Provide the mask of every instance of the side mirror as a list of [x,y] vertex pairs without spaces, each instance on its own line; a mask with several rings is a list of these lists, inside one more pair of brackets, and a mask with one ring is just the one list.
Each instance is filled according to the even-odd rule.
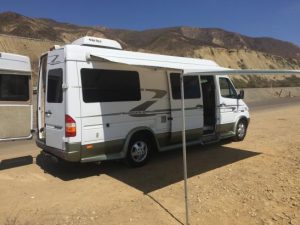
[[240,90],[240,92],[237,97],[239,99],[244,99],[244,90]]

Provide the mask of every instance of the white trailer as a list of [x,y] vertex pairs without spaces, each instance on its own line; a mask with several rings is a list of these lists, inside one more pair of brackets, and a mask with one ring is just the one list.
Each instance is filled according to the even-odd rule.
[[182,146],[182,138],[181,79],[183,79],[184,88],[186,141],[188,145],[209,143],[228,138],[239,141],[244,139],[250,119],[249,110],[243,99],[243,91],[238,93],[228,76],[223,74],[239,72],[220,67],[215,62],[208,60],[160,55],[127,51],[123,50],[118,42],[110,40],[91,37],[85,37],[62,47],[57,46],[41,57],[38,91],[38,131],[36,143],[45,152],[54,156],[68,161],[83,162],[91,162],[118,159],[126,159],[131,166],[140,166],[146,163],[153,151],[165,151]]
[[0,53],[0,141],[13,140],[29,139],[33,136],[31,134],[32,126],[32,99],[31,70],[30,59],[25,56],[7,53]]

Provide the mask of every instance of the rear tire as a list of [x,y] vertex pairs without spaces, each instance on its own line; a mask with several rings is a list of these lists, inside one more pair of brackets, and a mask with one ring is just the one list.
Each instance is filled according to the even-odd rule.
[[233,139],[233,140],[237,142],[240,141],[244,140],[245,136],[246,136],[248,124],[246,120],[245,119],[241,119],[237,124],[235,131],[235,135]]
[[134,135],[131,139],[128,146],[126,158],[126,163],[131,167],[140,167],[144,165],[148,162],[150,157],[150,153],[152,150],[152,144],[148,138],[141,135]]

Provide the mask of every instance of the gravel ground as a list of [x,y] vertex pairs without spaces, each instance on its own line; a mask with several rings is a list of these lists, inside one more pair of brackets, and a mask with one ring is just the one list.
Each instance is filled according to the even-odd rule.
[[[42,157],[32,141],[10,142],[0,144],[0,160],[23,156],[20,160],[15,162],[0,171],[0,224],[18,224],[22,225],[29,224],[143,224],[182,224],[184,220],[183,188],[182,173],[182,159],[180,150],[158,154],[145,167],[134,169],[127,168],[124,164],[116,162],[105,162],[100,165],[90,164],[81,165],[55,164]],[[199,146],[190,148],[188,152],[188,176],[191,224],[203,224],[207,225],[224,224],[300,224],[300,103],[294,102],[280,107],[261,107],[257,110],[253,110],[251,121],[246,139],[242,142],[216,144],[203,147]]]

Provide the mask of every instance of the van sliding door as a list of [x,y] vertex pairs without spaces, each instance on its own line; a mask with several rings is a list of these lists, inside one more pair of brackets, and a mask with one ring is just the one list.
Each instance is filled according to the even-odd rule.
[[[187,140],[192,140],[200,138],[203,132],[203,104],[200,87],[199,76],[194,75],[184,77],[184,85],[186,124],[186,128]],[[176,72],[175,73],[169,72],[168,76],[169,80],[170,93],[171,113],[171,141],[174,143],[180,143],[182,136],[182,123],[181,100],[180,77],[180,73]]]

